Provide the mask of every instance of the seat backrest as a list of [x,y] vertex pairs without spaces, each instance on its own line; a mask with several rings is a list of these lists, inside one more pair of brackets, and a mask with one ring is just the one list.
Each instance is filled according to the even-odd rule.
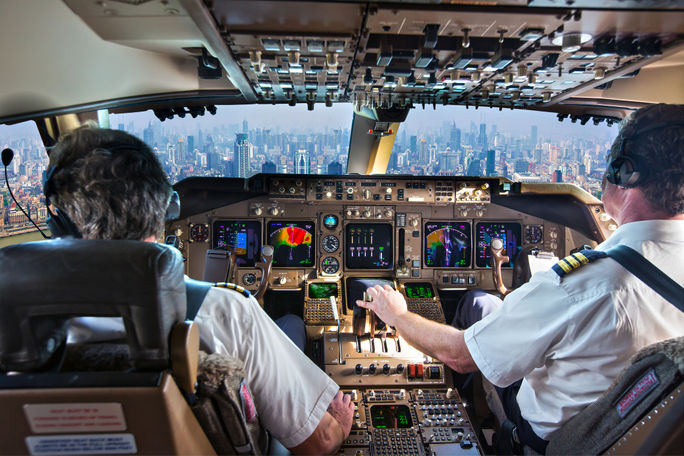
[[[177,250],[164,245],[131,241],[60,240],[13,245],[0,250],[0,373],[0,408],[4,424],[0,427],[0,454],[216,454],[185,399],[195,388],[199,347],[198,329],[184,320],[186,303],[183,259]],[[72,350],[65,348],[69,318],[83,316],[122,317],[126,334],[125,343]],[[93,371],[98,363],[107,371]],[[63,354],[79,352],[75,359]],[[122,371],[128,363],[132,369]]]
[[596,401],[570,420],[559,430],[552,434],[547,449],[547,454],[598,454],[606,452],[610,454],[669,454],[668,449],[680,453],[682,448],[672,447],[674,441],[679,446],[684,438],[684,422],[682,418],[684,403],[681,392],[684,375],[684,336],[661,342],[644,348],[633,357],[630,365],[618,377],[610,388]]

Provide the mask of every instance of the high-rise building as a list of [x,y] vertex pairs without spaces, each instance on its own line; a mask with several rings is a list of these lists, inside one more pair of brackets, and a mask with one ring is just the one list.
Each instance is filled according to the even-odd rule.
[[519,159],[514,162],[514,172],[517,173],[524,173],[528,172],[529,168],[529,162],[523,159]]
[[261,168],[262,173],[276,173],[276,164],[271,161],[266,162],[262,164],[262,170]]
[[233,161],[234,171],[234,177],[247,178],[249,171],[249,153],[250,145],[248,139],[248,135],[245,133],[236,133],[236,137],[234,145],[234,157]]
[[538,137],[538,129],[536,125],[531,126],[530,144],[531,148],[533,148],[537,145]]
[[496,175],[495,166],[495,154],[496,156],[495,150],[489,150],[487,151],[486,160],[486,176],[494,176]]
[[487,147],[487,139],[486,128],[486,124],[482,123],[480,125],[478,141],[478,146],[484,149]]
[[552,178],[552,182],[563,182],[562,173],[562,171],[560,170],[555,170],[553,173]]
[[455,126],[455,122],[452,126],[450,133],[450,139],[449,144],[452,149],[452,150],[457,151],[461,146],[461,130]]
[[469,163],[468,168],[466,174],[468,176],[481,176],[481,163],[480,159],[475,158]]
[[337,162],[332,162],[328,165],[327,172],[328,174],[335,175],[339,175],[343,174],[343,168],[341,163],[336,161]]
[[191,155],[194,154],[195,147],[195,139],[193,135],[189,135],[187,138],[187,152],[190,156],[190,160],[195,158]]
[[242,123],[242,130],[245,134],[249,134],[249,131],[248,122],[245,118]]
[[412,158],[415,158],[417,155],[417,136],[413,135],[410,138],[410,147]]
[[304,148],[297,149],[295,160],[295,174],[309,174],[309,167],[310,163],[308,150]]

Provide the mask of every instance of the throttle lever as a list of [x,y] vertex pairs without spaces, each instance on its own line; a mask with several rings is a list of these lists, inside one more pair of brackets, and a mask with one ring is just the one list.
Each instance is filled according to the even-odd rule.
[[509,257],[503,254],[503,241],[498,238],[494,238],[491,240],[490,247],[493,279],[495,287],[500,294],[502,298],[510,292],[504,284],[501,270],[502,264],[510,261]]
[[272,268],[272,264],[274,249],[271,245],[264,245],[261,250],[260,262],[255,265],[261,272],[261,280],[258,288],[255,293],[255,297],[262,307],[264,306],[263,300],[265,292],[270,282],[270,277]]

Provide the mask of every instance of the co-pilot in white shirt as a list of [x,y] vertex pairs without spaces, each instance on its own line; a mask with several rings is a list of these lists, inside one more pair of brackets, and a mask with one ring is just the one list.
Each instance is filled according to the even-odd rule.
[[[522,415],[531,425],[536,434],[545,439],[572,417],[603,394],[622,370],[627,367],[629,358],[642,348],[659,341],[684,335],[684,314],[612,259],[604,258],[585,265],[561,278],[551,270],[535,274],[530,281],[507,296],[501,307],[465,331],[465,340],[473,359],[485,377],[497,386],[503,387],[523,378],[517,399]],[[684,221],[653,220],[629,223],[619,227],[608,240],[598,246],[596,250],[606,250],[618,244],[624,244],[638,251],[680,285],[684,284]]]

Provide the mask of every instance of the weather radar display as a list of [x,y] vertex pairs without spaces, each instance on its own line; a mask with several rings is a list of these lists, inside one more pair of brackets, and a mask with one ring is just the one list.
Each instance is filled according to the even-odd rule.
[[314,223],[306,222],[277,222],[273,221],[268,223],[267,228],[267,235],[270,245],[274,246],[273,267],[308,267],[314,265],[315,227]]
[[470,234],[471,230],[470,224],[465,222],[426,222],[425,227],[424,258],[426,268],[427,267],[460,268],[469,266],[471,253],[471,238]]

